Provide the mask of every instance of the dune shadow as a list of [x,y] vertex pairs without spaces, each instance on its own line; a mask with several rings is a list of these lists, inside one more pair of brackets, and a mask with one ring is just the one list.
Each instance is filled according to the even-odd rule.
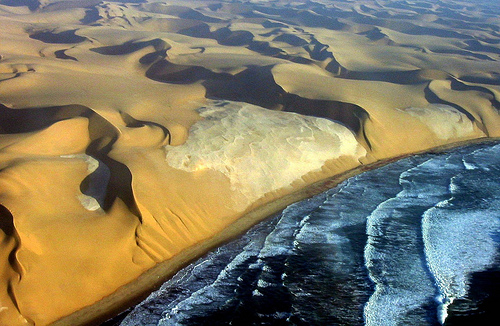
[[[116,198],[120,198],[127,206],[130,211],[139,218],[141,216],[136,204],[132,186],[132,174],[126,165],[111,158],[108,155],[119,136],[119,132],[112,124],[89,108],[81,105],[71,105],[40,108],[12,109],[0,104],[0,134],[13,134],[34,132],[45,129],[57,122],[78,117],[88,118],[89,124],[89,134],[91,142],[87,148],[85,154],[99,161],[100,168],[89,175],[82,181],[80,188],[82,193],[96,198],[101,206],[105,211],[110,209]],[[167,129],[162,127],[168,138],[170,134]],[[106,183],[105,191],[101,186]],[[8,232],[8,225],[4,225]]]
[[32,132],[46,128],[56,122],[74,117],[79,116],[86,111],[85,107],[76,105],[72,106],[38,108],[34,109],[30,108],[26,109],[11,109],[0,103],[0,133],[6,133],[11,134]]
[[50,31],[43,31],[31,32],[29,36],[30,38],[35,39],[41,41],[45,43],[56,44],[74,44],[83,42],[88,39],[86,38],[75,34],[76,30],[68,30],[60,32]]
[[67,50],[57,50],[59,51],[55,51],[54,53],[56,57],[56,58],[60,59],[69,60],[78,61],[75,57],[67,55],[65,52]]
[[12,6],[16,7],[21,6],[26,6],[30,9],[29,10],[33,11],[37,9],[41,6],[41,2],[38,0],[2,0],[1,2],[0,0],[0,4],[8,6]]
[[337,101],[309,99],[293,94],[287,92],[275,82],[274,78],[271,71],[272,66],[261,67],[259,66],[251,66],[242,72],[235,75],[228,79],[219,79],[205,80],[202,84],[207,88],[207,98],[221,99],[244,102],[260,106],[269,109],[278,110],[329,119],[339,122],[347,127],[359,136],[363,137],[363,124],[365,120],[369,118],[369,114],[362,108],[354,104]]

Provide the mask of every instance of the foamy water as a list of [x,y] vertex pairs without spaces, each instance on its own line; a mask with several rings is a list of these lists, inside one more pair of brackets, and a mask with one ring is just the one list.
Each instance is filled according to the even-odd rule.
[[123,321],[122,325],[261,325],[265,324],[308,325],[455,325],[465,318],[479,318],[492,312],[499,297],[497,289],[500,278],[499,248],[500,242],[500,144],[464,148],[440,155],[426,155],[409,158],[349,179],[337,187],[315,197],[290,206],[281,214],[258,225],[239,239],[220,248],[184,269],[141,304]]

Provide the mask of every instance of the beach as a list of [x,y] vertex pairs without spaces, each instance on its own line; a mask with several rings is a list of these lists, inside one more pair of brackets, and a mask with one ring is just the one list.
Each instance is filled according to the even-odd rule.
[[500,25],[498,4],[488,2],[475,4],[458,1],[451,3],[376,1],[210,1],[113,1],[1,0],[0,7],[0,257],[4,262],[0,271],[0,323],[12,325],[80,325],[102,322],[141,300],[185,265],[295,202],[316,195],[357,174],[418,153],[437,151],[500,138]]

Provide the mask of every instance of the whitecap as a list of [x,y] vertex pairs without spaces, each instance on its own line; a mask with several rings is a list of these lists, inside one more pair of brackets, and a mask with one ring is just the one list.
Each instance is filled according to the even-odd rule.
[[472,273],[482,271],[491,266],[495,260],[498,244],[493,240],[492,235],[500,230],[500,221],[494,211],[482,210],[458,210],[446,209],[451,206],[441,203],[425,212],[422,222],[422,229],[427,265],[434,278],[440,293],[441,310],[440,317],[445,319],[447,306],[455,299],[466,297],[469,287],[469,278]]

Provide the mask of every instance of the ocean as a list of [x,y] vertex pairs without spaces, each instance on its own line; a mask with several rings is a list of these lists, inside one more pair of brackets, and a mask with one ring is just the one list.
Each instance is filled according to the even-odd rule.
[[291,205],[280,214],[257,225],[236,240],[220,247],[182,270],[128,314],[120,325],[383,325],[485,325],[487,319],[495,317],[500,300],[500,142],[469,146],[443,153],[413,156],[356,176],[317,196]]

